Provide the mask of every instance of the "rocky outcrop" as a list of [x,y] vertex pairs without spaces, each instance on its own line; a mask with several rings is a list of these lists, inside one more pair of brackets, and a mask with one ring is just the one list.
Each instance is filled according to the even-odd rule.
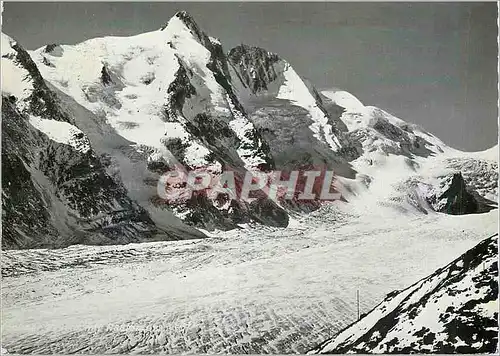
[[107,85],[112,83],[112,80],[110,75],[108,72],[108,71],[105,66],[103,66],[101,72],[101,80],[104,85]]
[[[93,149],[87,136],[75,126],[74,119],[63,110],[55,93],[49,89],[28,53],[17,43],[3,34],[2,41],[8,41],[7,53],[2,53],[2,66],[7,70],[18,70],[29,85],[22,91],[18,92],[19,97],[2,95],[2,199],[3,215],[2,248],[64,247],[73,244],[115,244],[177,238],[167,234],[159,235],[155,225],[146,211],[130,198],[122,183],[109,175],[99,156]],[[5,85],[7,91],[15,83],[9,83]]]

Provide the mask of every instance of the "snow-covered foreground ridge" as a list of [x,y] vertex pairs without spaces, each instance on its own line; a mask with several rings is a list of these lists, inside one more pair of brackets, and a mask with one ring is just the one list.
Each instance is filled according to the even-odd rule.
[[310,353],[440,353],[444,354],[459,353],[494,353],[498,351],[498,233],[483,241],[449,264],[404,290],[393,292],[382,302],[359,321],[348,327],[331,340],[324,343]]

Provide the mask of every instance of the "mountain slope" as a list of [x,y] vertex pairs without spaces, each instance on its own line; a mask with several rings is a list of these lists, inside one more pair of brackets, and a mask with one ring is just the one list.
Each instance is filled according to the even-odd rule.
[[387,298],[359,321],[344,330],[331,340],[325,342],[311,353],[492,353],[496,352],[498,344],[498,233],[482,242],[446,266],[438,270],[405,290],[390,293]]
[[[159,231],[146,211],[128,196],[127,191],[120,181],[110,176],[98,153],[94,149],[87,135],[76,126],[73,118],[61,106],[56,94],[48,87],[28,53],[12,39],[2,33],[2,184],[3,232],[2,247],[7,248],[59,247],[78,243],[109,244],[189,237],[188,233],[181,234]],[[195,231],[190,236],[202,235]]]
[[[250,203],[226,194],[213,197],[204,190],[191,194],[182,184],[176,185],[166,180],[165,175],[174,171],[183,174],[190,170],[210,174],[215,182],[227,171],[234,172],[238,193],[246,173],[256,170],[269,175],[275,170],[334,170],[335,174],[334,188],[356,213],[384,206],[413,214],[440,212],[478,213],[492,209],[498,193],[496,165],[492,160],[451,149],[434,136],[375,107],[367,107],[348,92],[319,92],[298,74],[287,61],[264,49],[243,45],[231,49],[226,55],[220,42],[202,31],[188,13],[179,12],[158,30],[130,37],[106,37],[91,39],[76,45],[49,45],[29,53],[23,52],[29,73],[8,45],[2,47],[4,111],[13,124],[20,125],[13,117],[19,114],[29,123],[28,129],[11,127],[10,144],[13,148],[21,138],[15,131],[43,133],[53,142],[65,145],[82,154],[94,157],[86,165],[103,173],[120,187],[121,195],[127,197],[155,232],[177,238],[204,237],[196,228],[211,230],[232,230],[243,224],[255,222],[274,227],[286,227],[295,210],[306,211],[317,209],[324,202],[275,202],[258,191],[258,199]],[[32,193],[35,200],[31,206],[43,206],[41,195],[46,190],[58,195],[62,187],[38,183],[39,194]],[[39,156],[36,147],[48,145],[31,135],[24,140],[25,154]],[[45,88],[40,93],[50,93],[51,99],[29,103],[34,82]],[[459,173],[464,179],[458,194],[443,195],[453,184],[453,175]],[[67,157],[44,167],[44,176],[67,165]],[[26,180],[15,181],[14,173],[9,184],[30,185]],[[164,198],[164,192],[181,192],[173,198]],[[70,165],[80,165],[79,155],[75,155]],[[447,209],[452,205],[470,207],[466,209]],[[94,181],[93,188],[109,183]],[[298,183],[297,196],[304,184]],[[15,216],[15,208],[8,213]]]
[[324,90],[321,94],[329,100],[345,109],[341,116],[341,119],[347,127],[349,132],[348,136],[350,140],[357,141],[360,143],[362,151],[359,153],[366,157],[368,152],[379,152],[390,154],[405,155],[409,157],[413,155],[425,157],[442,152],[447,149],[447,146],[437,138],[416,125],[408,123],[378,108],[370,106],[365,106],[355,97],[352,94],[342,91],[333,92]]
[[[435,192],[444,192],[455,174],[462,171],[460,162],[439,177],[430,176],[418,167],[436,165],[454,166],[435,157],[461,159],[463,153],[448,147],[436,137],[417,126],[403,121],[376,107],[366,107],[350,93],[325,91],[321,93],[299,76],[288,62],[277,55],[261,48],[241,45],[231,49],[226,56],[220,42],[204,33],[187,12],[179,12],[159,30],[130,37],[106,37],[89,40],[74,46],[52,45],[36,50],[33,55],[41,70],[51,83],[100,118],[118,134],[131,142],[131,148],[141,152],[147,162],[147,177],[135,177],[119,171],[123,181],[140,181],[146,179],[149,185],[158,184],[161,175],[180,166],[208,171],[216,176],[223,171],[232,170],[241,182],[247,169],[257,169],[265,172],[274,168],[285,171],[310,168],[333,169],[338,177],[335,188],[355,200],[388,165],[394,166],[391,179],[398,186],[388,192],[392,195],[406,195],[414,209],[422,213],[432,210],[440,211],[440,195],[434,196]],[[217,200],[201,195],[185,200],[164,202],[156,194],[144,193],[154,207],[147,210],[170,209],[188,224],[208,229],[231,229],[242,223],[257,221],[274,226],[287,226],[287,214],[271,201],[263,199],[253,206],[227,197]],[[481,198],[496,200],[488,191],[473,192],[479,179],[462,172],[475,204],[482,205]],[[379,203],[388,204],[399,197],[379,196]],[[493,179],[494,166],[487,171]],[[407,181],[395,181],[404,177]]]
[[358,152],[358,156],[350,162],[357,171],[355,180],[339,177],[343,194],[352,205],[353,210],[364,213],[382,206],[392,208],[396,213],[417,214],[438,212],[456,214],[464,214],[485,212],[497,207],[498,193],[498,152],[493,149],[482,152],[473,153],[456,150],[446,145],[436,137],[418,126],[404,121],[378,108],[365,106],[353,95],[344,91],[322,91],[323,102],[331,102],[344,108],[340,118],[348,128],[347,136]]

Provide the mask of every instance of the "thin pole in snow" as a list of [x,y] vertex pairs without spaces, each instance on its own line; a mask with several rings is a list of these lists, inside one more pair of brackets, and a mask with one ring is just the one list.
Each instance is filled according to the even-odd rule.
[[360,315],[359,300],[359,288],[356,292],[357,302],[357,320],[360,320]]

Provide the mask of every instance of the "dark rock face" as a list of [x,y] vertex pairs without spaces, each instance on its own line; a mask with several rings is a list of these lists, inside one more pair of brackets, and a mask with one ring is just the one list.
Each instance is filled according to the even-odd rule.
[[46,53],[50,53],[59,45],[55,44],[48,44],[47,46],[46,44],[45,51]]
[[473,195],[475,191],[482,196],[487,197],[492,197],[497,195],[499,178],[498,171],[498,162],[487,161],[482,159],[460,158],[451,158],[446,160],[446,163],[448,167],[456,171],[460,171],[468,188],[468,189]]
[[55,67],[45,56],[43,59],[43,64],[49,67]]
[[[185,207],[189,212],[184,220],[187,224],[209,230],[218,229],[225,231],[231,230],[237,228],[237,224],[250,221],[250,219],[248,215],[241,214],[238,219],[235,214],[231,214],[226,210],[219,210],[214,205],[205,195],[197,194],[192,197],[187,203]],[[241,207],[236,200],[231,202],[233,209]]]
[[177,110],[182,116],[183,112],[183,107],[187,99],[191,98],[191,96],[196,95],[196,90],[189,80],[189,76],[193,75],[191,71],[187,68],[184,65],[180,59],[178,59],[179,65],[179,69],[176,74],[174,81],[170,85],[167,91],[167,93],[171,94],[169,101],[166,108],[169,121],[175,121],[176,115]]
[[268,52],[261,48],[248,46],[243,44],[230,50],[228,54],[228,59],[230,63],[236,70],[238,76],[243,85],[251,90],[254,94],[264,90],[268,90],[268,84],[278,78],[278,74],[275,65],[281,60],[276,54]]
[[454,261],[403,291],[396,291],[388,295],[386,299],[363,318],[341,332],[334,338],[325,342],[312,351],[315,353],[393,353],[397,354],[416,353],[433,353],[440,354],[463,353],[496,353],[498,342],[498,311],[495,303],[498,299],[498,233],[486,239]]
[[26,51],[17,42],[11,46],[16,52],[16,58],[13,59],[15,63],[23,67],[28,73],[33,82],[33,90],[31,95],[28,99],[29,108],[28,111],[32,114],[42,118],[51,119],[59,121],[71,122],[68,116],[63,113],[58,107],[56,96],[49,90],[36,65]]
[[124,243],[149,239],[156,230],[146,211],[129,199],[124,188],[107,175],[98,158],[92,150],[86,153],[77,152],[69,145],[56,143],[29,125],[26,117],[7,101],[2,104],[2,197],[3,215],[2,248],[23,248],[62,247],[76,243],[105,244]]
[[[29,115],[45,119],[74,124],[70,116],[61,109],[56,96],[47,86],[27,52],[16,43],[11,46],[17,53],[13,61],[28,72],[33,84],[33,89],[30,96],[23,101],[23,109],[19,109],[17,101],[2,97],[2,197],[3,215],[2,248],[13,248],[62,247],[77,243],[98,244],[111,244],[143,241],[149,239],[155,234],[156,228],[144,209],[129,198],[124,187],[108,175],[98,156],[91,148],[87,150],[78,150],[69,145],[55,142],[29,124]],[[84,144],[88,144],[88,140],[82,132],[73,137]]]
[[108,72],[108,71],[105,66],[103,66],[101,72],[101,80],[104,85],[107,85],[112,83],[112,80],[110,75]]
[[[227,99],[228,114],[222,114],[213,108],[212,103],[206,103],[207,88],[200,86],[200,81],[196,74],[179,58],[179,69],[168,90],[169,97],[164,109],[166,120],[180,123],[194,139],[208,149],[210,153],[205,157],[209,165],[219,163],[223,170],[232,170],[242,180],[247,170],[243,159],[261,158],[263,162],[254,168],[264,171],[269,171],[275,167],[269,147],[258,129],[251,128],[244,132],[242,138],[230,125],[231,121],[248,117],[233,88],[228,61],[221,44],[207,36],[198,26],[189,14],[180,11],[175,16],[183,21],[196,40],[210,52],[210,58],[206,66],[213,74],[216,81],[222,88]],[[187,202],[175,207],[176,212],[186,212],[184,221],[191,225],[211,230],[215,228],[223,230],[236,228],[238,224],[257,221],[274,226],[287,226],[289,217],[278,205],[271,201],[264,201],[256,203],[265,205],[266,209],[250,208],[247,203],[237,200],[223,203],[227,207],[223,209],[214,207],[223,202],[214,202],[204,195],[195,194]],[[184,161],[184,147],[180,147],[179,143],[169,142],[173,149],[169,151],[174,155],[177,161],[189,169],[202,167],[189,167]],[[248,157],[237,152],[242,150],[249,152]],[[269,213],[268,217],[261,216]]]
[[264,225],[278,227],[283,227],[288,226],[289,218],[286,212],[280,208],[272,201],[266,198],[264,199],[258,199],[254,201],[249,205],[251,216],[254,220],[259,222]]
[[258,199],[249,204],[239,200],[232,200],[228,197],[222,194],[218,198],[218,202],[220,206],[229,203],[229,209],[217,209],[211,201],[204,194],[195,194],[187,203],[185,206],[189,211],[184,221],[190,225],[200,227],[209,230],[217,229],[225,231],[238,228],[238,224],[244,224],[253,222],[257,222],[267,226],[280,227],[287,227],[289,219],[288,215],[284,210],[279,208],[274,202],[266,198]]
[[269,143],[269,147],[277,168],[289,170],[298,169],[308,165],[322,165],[329,169],[333,169],[340,175],[350,176],[353,171],[345,160],[341,155],[334,152],[324,143],[316,140],[309,129],[312,122],[306,110],[300,107],[294,106],[283,100],[277,99],[266,99],[262,107],[252,113],[251,119],[255,126],[259,129],[264,140]]
[[224,121],[205,113],[201,113],[194,116],[193,119],[186,124],[186,129],[195,137],[202,141],[207,148],[209,148],[212,153],[213,160],[216,160],[222,163],[223,167],[233,166],[234,167],[242,166],[244,164],[233,149],[231,148],[239,146],[240,141],[234,132],[230,128],[228,124]]
[[458,215],[480,213],[487,212],[495,208],[495,203],[482,197],[477,193],[468,189],[461,173],[457,173],[453,175],[452,181],[449,187],[442,195],[437,198],[440,200],[445,199],[446,201],[445,205],[440,211],[453,215]]
[[[180,211],[189,211],[184,221],[190,225],[211,230],[213,229],[228,230],[235,228],[240,224],[257,221],[266,225],[284,227],[288,225],[288,215],[277,204],[266,198],[262,199],[250,206],[244,201],[236,200],[213,202],[206,196],[202,194],[195,194],[184,204],[176,209]],[[190,121],[186,122],[186,128],[188,132],[202,142],[211,152],[209,160],[221,162],[223,171],[230,170],[234,172],[236,180],[242,182],[247,171],[239,157],[231,148],[241,146],[241,141],[229,127],[227,123],[212,116],[203,113],[197,115]],[[264,170],[273,165],[273,160],[259,168]],[[216,208],[214,204],[221,206],[228,202],[227,209]],[[178,149],[170,152],[179,152],[177,158],[182,157]],[[199,168],[186,166],[188,168]]]
[[[178,138],[170,138],[172,139],[165,140],[164,143],[165,147],[168,149],[171,154],[175,156],[179,163],[183,164],[184,166],[188,166],[185,162],[185,152],[188,145],[182,142],[182,140]],[[150,162],[154,164],[154,161]]]

